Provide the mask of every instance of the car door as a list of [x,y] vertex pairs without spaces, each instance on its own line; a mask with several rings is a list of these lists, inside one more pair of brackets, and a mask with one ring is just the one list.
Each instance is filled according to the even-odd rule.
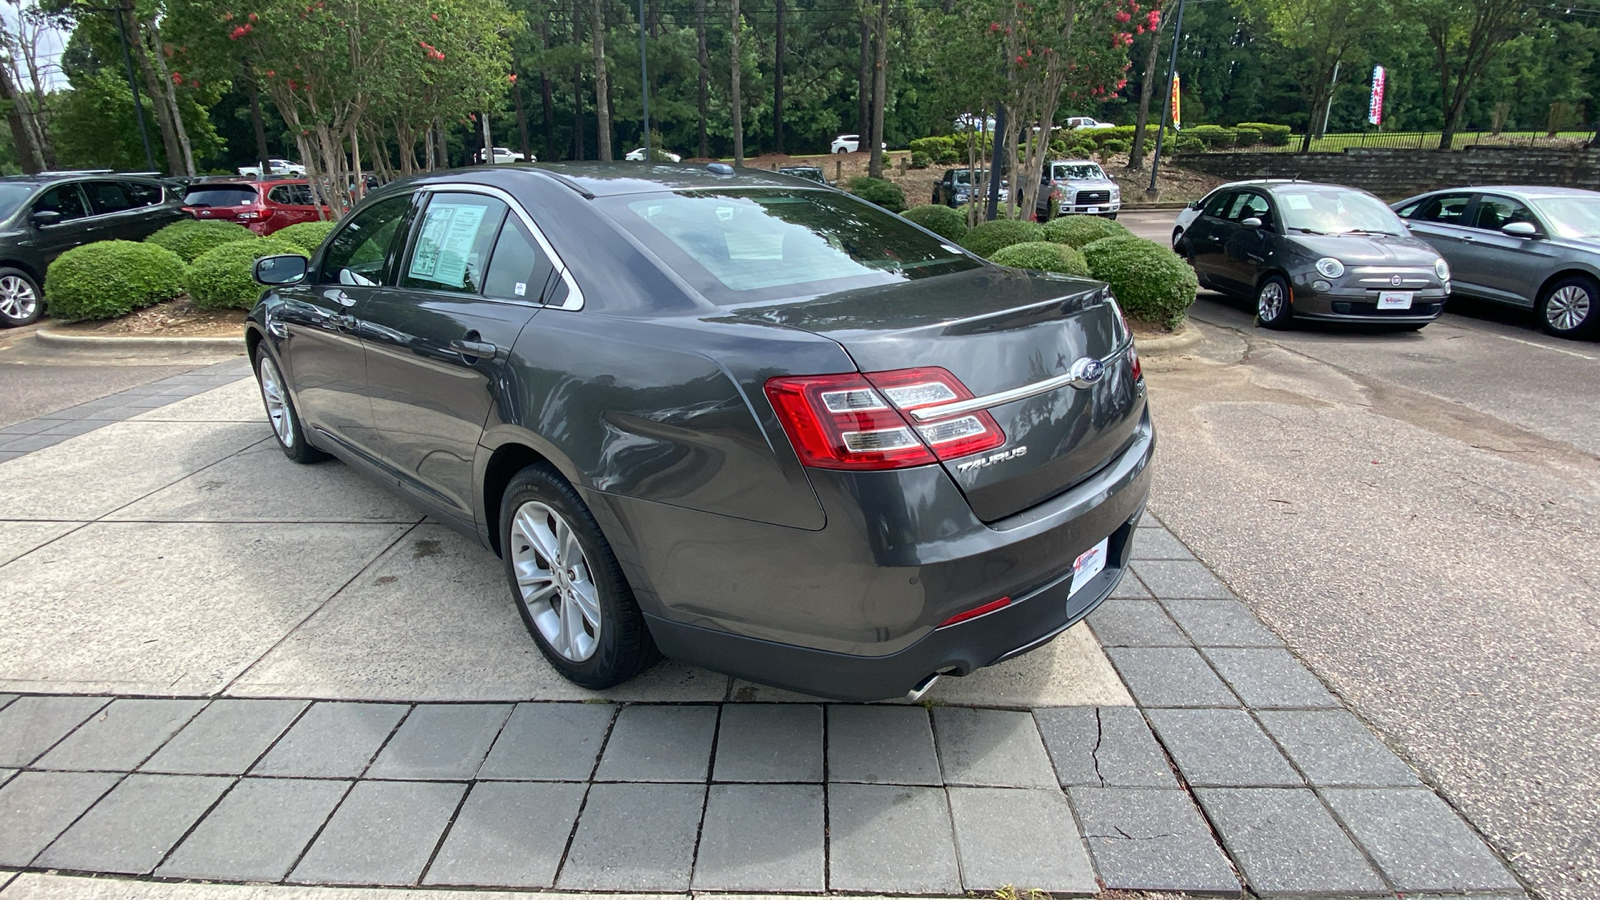
[[[1235,290],[1252,294],[1272,251],[1272,240],[1275,235],[1275,216],[1271,201],[1263,192],[1252,190],[1241,190],[1229,207],[1227,219],[1231,227],[1218,262],[1221,271],[1220,278]],[[1260,220],[1260,227],[1245,227],[1244,221],[1252,218]]]
[[379,291],[363,310],[363,335],[368,347],[368,390],[386,462],[400,475],[402,487],[466,525],[473,525],[473,459],[488,416],[499,400],[508,357],[519,333],[539,309],[554,268],[509,196],[477,187],[456,187],[428,191],[419,209],[394,287]]
[[1464,191],[1434,194],[1401,211],[1409,229],[1414,235],[1434,247],[1451,267],[1453,280],[1457,286],[1471,290],[1473,286],[1462,275],[1469,264],[1464,258],[1468,246],[1462,239],[1471,235],[1469,215],[1473,193]]
[[317,207],[313,204],[308,184],[278,184],[269,189],[267,196],[267,208],[271,215],[269,233],[296,224],[318,220]]
[[[1471,226],[1461,238],[1463,270],[1455,272],[1456,262],[1448,258],[1453,276],[1471,284],[1470,292],[1498,301],[1529,308],[1536,302],[1536,293],[1546,277],[1554,271],[1557,257],[1548,240],[1548,229],[1522,201],[1501,195],[1484,193],[1478,195],[1473,209]],[[1512,223],[1526,223],[1535,227],[1534,235],[1507,234],[1502,230]]]
[[81,183],[89,203],[92,217],[91,229],[94,240],[117,240],[140,241],[165,223],[152,222],[147,207],[148,194],[143,192],[137,200],[123,181],[109,179],[95,179]]
[[[89,206],[78,183],[69,182],[56,185],[41,193],[33,203],[29,224],[31,231],[30,240],[46,265],[67,250],[94,240],[94,225]],[[45,225],[31,216],[41,212],[55,213],[60,217]]]
[[1209,286],[1218,287],[1223,283],[1223,264],[1221,260],[1226,238],[1230,230],[1226,220],[1226,216],[1239,192],[1223,190],[1214,194],[1205,201],[1198,216],[1185,233],[1184,238],[1188,248],[1190,259],[1198,277]]
[[337,230],[324,249],[319,263],[304,282],[278,289],[284,303],[274,309],[267,325],[276,334],[286,336],[280,361],[295,396],[305,427],[332,439],[360,461],[382,469],[372,405],[367,394],[367,360],[358,317],[362,308],[391,276],[415,194],[403,193],[379,200],[358,211]]

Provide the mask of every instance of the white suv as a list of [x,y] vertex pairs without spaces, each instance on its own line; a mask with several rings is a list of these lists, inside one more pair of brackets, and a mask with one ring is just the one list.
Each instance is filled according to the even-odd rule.
[[[834,139],[831,146],[831,152],[835,154],[844,153],[852,153],[858,151],[861,139],[858,134],[841,134]],[[887,143],[881,143],[881,149],[887,149]]]
[[1113,124],[1100,122],[1091,117],[1069,117],[1067,120],[1067,127],[1076,130],[1092,130],[1112,128],[1115,127]]

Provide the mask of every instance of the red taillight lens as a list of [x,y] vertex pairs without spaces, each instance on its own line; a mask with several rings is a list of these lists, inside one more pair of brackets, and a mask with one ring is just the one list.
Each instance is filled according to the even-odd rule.
[[1128,355],[1131,368],[1131,377],[1135,382],[1142,377],[1142,368],[1133,339],[1133,333],[1124,313],[1114,299],[1108,297],[1108,301],[1117,315],[1120,323],[1122,335],[1128,342]]
[[1011,602],[1010,596],[1006,596],[952,616],[936,627],[942,628],[982,616],[1008,606]]
[[775,378],[766,383],[765,389],[803,465],[819,468],[858,470],[894,469],[928,464],[990,449],[1004,443],[1005,436],[988,412],[979,411],[914,423],[906,414],[911,411],[973,396],[949,371],[937,368],[920,368],[874,373]]
[[1127,351],[1131,366],[1131,376],[1134,381],[1138,381],[1142,376],[1142,365],[1135,346],[1131,342]]

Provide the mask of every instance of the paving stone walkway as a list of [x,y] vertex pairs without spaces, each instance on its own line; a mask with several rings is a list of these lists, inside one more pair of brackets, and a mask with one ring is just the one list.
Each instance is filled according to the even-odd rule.
[[[298,885],[444,886],[620,892],[877,893],[932,896],[991,891],[1004,885],[1083,895],[1109,888],[1267,895],[1522,897],[1521,887],[1477,833],[1333,696],[1180,541],[1151,518],[1137,533],[1133,570],[1088,625],[1135,705],[1023,706],[983,697],[924,705],[823,703],[728,683],[711,702],[362,702],[345,699],[225,696],[225,679],[157,696],[126,691],[0,693],[0,900],[48,895],[62,883],[42,873],[131,875],[157,885],[195,880]],[[226,365],[55,421],[112,422],[237,381],[243,364]],[[0,555],[0,580],[33,550]],[[7,457],[0,457],[0,525],[5,513]],[[28,456],[32,444],[0,451]]]

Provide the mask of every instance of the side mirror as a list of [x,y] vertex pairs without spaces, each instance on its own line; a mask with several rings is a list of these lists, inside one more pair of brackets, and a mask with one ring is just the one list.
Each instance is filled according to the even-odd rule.
[[1513,222],[1506,225],[1502,228],[1502,232],[1508,235],[1529,238],[1538,236],[1538,230],[1535,225],[1529,222]]
[[32,220],[36,227],[44,227],[59,224],[62,220],[62,215],[60,212],[51,210],[41,210],[33,212]]
[[297,283],[305,277],[308,271],[308,260],[304,257],[293,254],[264,257],[254,263],[253,276],[258,283],[270,286],[277,286]]
[[1244,228],[1253,230],[1261,228],[1263,223],[1260,218],[1252,216],[1244,219],[1240,223]]
[[1190,202],[1187,206],[1187,208],[1195,210],[1199,210],[1201,208],[1201,204],[1200,200],[1195,200]]

